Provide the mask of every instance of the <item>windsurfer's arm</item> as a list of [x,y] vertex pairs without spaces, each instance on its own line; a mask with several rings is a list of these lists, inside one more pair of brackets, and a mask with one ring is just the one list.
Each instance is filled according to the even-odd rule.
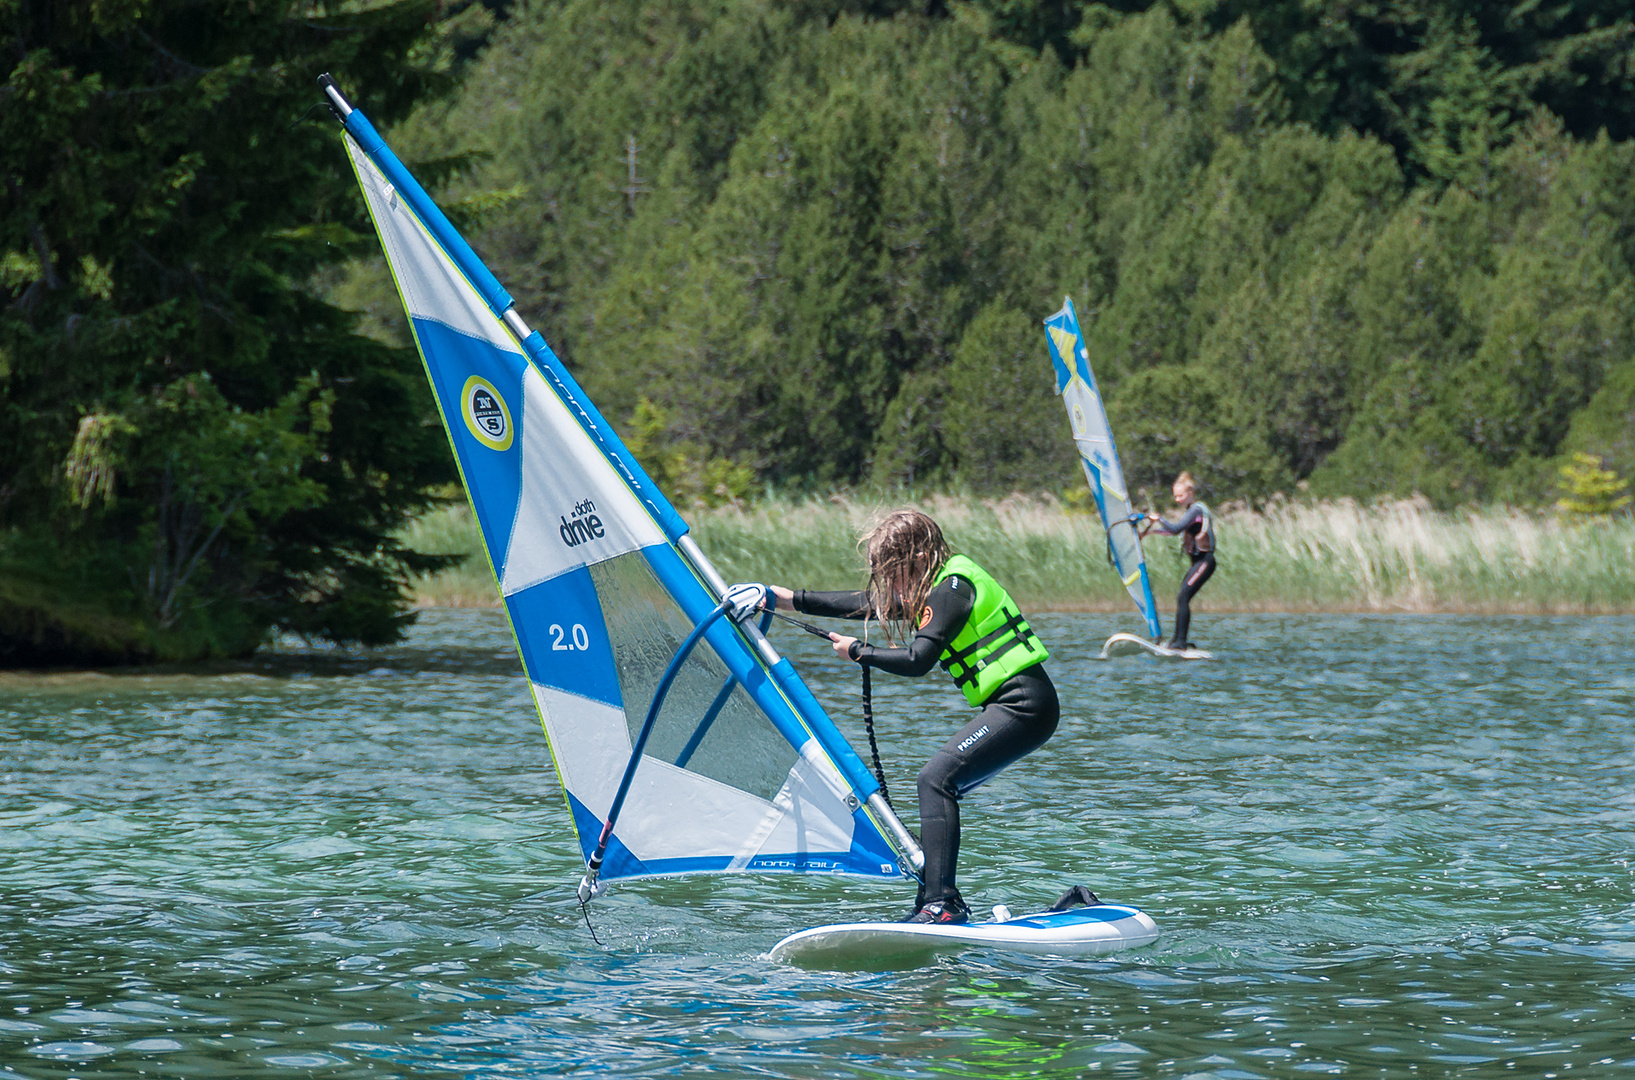
[[[856,591],[783,590],[789,593],[788,599],[796,611],[805,614],[829,617],[859,620],[871,614],[869,598],[865,592]],[[777,592],[781,600],[785,599],[783,592]]]
[[930,616],[924,620],[907,646],[899,648],[882,647],[856,642],[849,643],[848,655],[855,660],[891,674],[918,677],[930,671],[969,617],[974,599],[974,589],[968,580],[954,576],[946,579],[931,591],[925,603]]
[[1178,522],[1172,523],[1156,514],[1149,514],[1148,519],[1154,527],[1167,535],[1176,535],[1182,533],[1201,519],[1201,512],[1196,505],[1189,507]]

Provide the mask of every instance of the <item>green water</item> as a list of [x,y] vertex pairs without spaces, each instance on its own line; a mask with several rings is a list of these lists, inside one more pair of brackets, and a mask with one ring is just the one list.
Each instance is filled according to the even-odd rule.
[[[1196,630],[1223,658],[1201,665],[1093,661],[1094,646],[1122,622],[1103,616],[1040,616],[1066,718],[1051,744],[966,800],[962,885],[975,904],[1042,905],[1075,881],[1150,911],[1164,932],[1154,947],[1073,963],[972,951],[909,970],[821,972],[770,963],[764,952],[785,933],[817,922],[897,916],[907,896],[891,886],[840,879],[730,877],[622,884],[591,908],[598,946],[570,897],[580,866],[546,749],[497,613],[437,610],[403,648],[351,655],[290,650],[229,672],[0,677],[0,1076],[442,1075],[1035,1076],[1584,1075],[1635,1068],[1635,731],[1635,620],[1204,616]],[[913,770],[966,711],[941,676],[915,682],[875,680],[892,790],[911,802]],[[855,680],[813,640],[779,637],[850,732]]]

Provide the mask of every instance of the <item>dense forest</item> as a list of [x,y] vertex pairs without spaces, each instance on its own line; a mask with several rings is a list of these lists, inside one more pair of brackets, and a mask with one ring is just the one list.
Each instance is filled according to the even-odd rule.
[[454,470],[315,76],[330,70],[426,180],[658,479],[684,502],[764,489],[1077,490],[1040,327],[1066,294],[1077,304],[1133,485],[1155,489],[1189,468],[1213,499],[1422,493],[1438,504],[1547,502],[1561,465],[1585,453],[1626,477],[1635,472],[1635,17],[1618,1],[1363,0],[1343,7],[1298,0],[868,2],[864,0],[402,0],[378,3],[0,0],[8,72],[0,102],[0,665],[243,654],[276,628],[339,641],[387,641],[402,629],[409,576],[440,564],[401,543],[402,526],[448,493]]
[[360,102],[390,124],[423,98],[452,88],[453,44],[435,32],[436,6],[425,1],[330,15],[297,0],[262,0],[258,5],[169,0],[88,4],[0,0],[9,72],[0,94],[0,667],[240,654],[256,649],[272,626],[336,640],[389,640],[406,622],[403,588],[411,572],[438,566],[392,538],[455,474],[415,353],[355,333],[357,319],[314,293],[313,274],[373,244],[332,120],[320,108],[314,78],[328,67],[354,72]]
[[[1017,0],[938,4],[568,0],[516,6],[450,98],[422,109],[395,134],[409,156],[479,155],[448,197],[491,199],[476,245],[672,491],[856,485],[1058,490],[1077,483],[1039,327],[1066,294],[1075,298],[1133,485],[1164,488],[1177,470],[1191,469],[1214,497],[1258,499],[1299,486],[1327,495],[1424,494],[1437,503],[1549,500],[1563,453],[1587,450],[1630,472],[1635,244],[1635,44],[1627,5],[1404,2],[1344,7],[1294,1],[1095,5]],[[389,282],[360,270],[335,295],[395,319]]]

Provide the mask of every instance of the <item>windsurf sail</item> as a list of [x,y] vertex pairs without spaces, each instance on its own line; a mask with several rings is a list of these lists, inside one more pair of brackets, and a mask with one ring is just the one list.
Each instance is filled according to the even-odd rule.
[[688,525],[652,482],[541,337],[515,311],[511,298],[371,126],[326,76],[319,82],[345,129],[344,143],[399,291],[478,524],[587,864],[605,849],[600,879],[713,871],[828,871],[892,878],[924,860],[913,838],[881,799],[877,782],[795,672],[745,610],[728,615],[727,586],[688,534]]
[[1057,390],[1066,405],[1076,446],[1105,531],[1111,562],[1146,621],[1149,635],[1155,640],[1163,636],[1137,527],[1142,517],[1133,510],[1104,405],[1088,361],[1088,353],[1071,299],[1066,297],[1063,308],[1045,321],[1049,349],[1057,380]]

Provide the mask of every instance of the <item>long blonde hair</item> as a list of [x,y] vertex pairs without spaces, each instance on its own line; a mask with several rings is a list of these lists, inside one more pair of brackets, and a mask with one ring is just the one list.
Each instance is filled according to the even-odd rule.
[[920,620],[920,615],[935,578],[952,553],[937,522],[920,511],[904,508],[889,513],[859,541],[859,548],[865,550],[869,573],[867,589],[872,608],[880,620],[889,642],[898,643],[911,637]]

